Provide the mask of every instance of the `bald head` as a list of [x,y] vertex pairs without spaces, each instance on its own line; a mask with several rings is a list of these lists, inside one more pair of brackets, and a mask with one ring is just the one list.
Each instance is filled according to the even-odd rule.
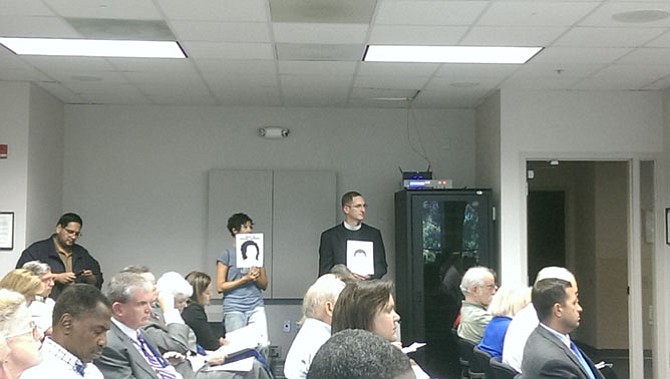
[[563,267],[553,266],[548,266],[541,269],[538,273],[536,278],[535,283],[545,279],[558,279],[566,281],[574,285],[576,281],[574,275],[570,271]]

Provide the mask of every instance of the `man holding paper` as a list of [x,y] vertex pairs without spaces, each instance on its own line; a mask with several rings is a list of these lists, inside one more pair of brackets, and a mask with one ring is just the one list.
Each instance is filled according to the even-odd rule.
[[384,246],[380,230],[363,223],[367,207],[365,200],[361,194],[351,190],[343,195],[341,204],[344,215],[344,222],[321,233],[319,252],[319,276],[326,274],[335,264],[345,264],[358,279],[378,279],[387,273],[387,264]]

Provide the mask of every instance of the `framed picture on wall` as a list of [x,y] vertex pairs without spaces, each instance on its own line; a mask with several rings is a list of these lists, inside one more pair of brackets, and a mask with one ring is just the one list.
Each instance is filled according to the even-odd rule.
[[0,250],[13,250],[13,243],[14,221],[14,212],[0,212]]

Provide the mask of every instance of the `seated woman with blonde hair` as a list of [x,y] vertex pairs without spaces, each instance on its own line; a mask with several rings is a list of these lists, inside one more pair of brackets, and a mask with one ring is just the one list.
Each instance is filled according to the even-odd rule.
[[16,379],[27,369],[38,364],[41,360],[39,352],[39,336],[34,325],[31,321],[25,299],[21,294],[7,289],[0,289],[0,379]]
[[488,353],[493,357],[501,358],[505,335],[511,321],[518,311],[524,307],[530,302],[531,288],[527,286],[502,286],[497,291],[488,307],[488,311],[493,317],[485,329],[483,334],[483,338],[477,346],[482,350]]
[[39,277],[29,270],[23,269],[13,269],[6,274],[0,281],[0,288],[5,288],[20,293],[24,298],[28,306],[34,300],[35,296],[43,292],[44,287]]

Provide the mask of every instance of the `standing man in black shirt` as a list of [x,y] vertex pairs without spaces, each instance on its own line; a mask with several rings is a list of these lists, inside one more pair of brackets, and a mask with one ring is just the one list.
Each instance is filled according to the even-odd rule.
[[[332,267],[337,264],[345,264],[358,279],[378,279],[387,273],[387,264],[384,246],[380,230],[363,223],[367,207],[365,200],[361,194],[352,190],[344,194],[341,201],[342,209],[345,217],[342,223],[323,232],[320,239],[319,256],[319,276],[329,272]],[[371,247],[373,267],[373,272],[362,273],[357,271],[353,261],[363,256],[367,257],[366,247]]]
[[55,284],[50,295],[55,301],[67,285],[74,282],[92,284],[100,289],[103,282],[100,266],[97,260],[91,256],[85,248],[75,243],[80,236],[83,223],[81,217],[74,213],[66,213],[58,220],[55,233],[50,237],[44,240],[36,242],[23,251],[16,265],[20,269],[26,262],[36,260],[48,264],[54,276]]

